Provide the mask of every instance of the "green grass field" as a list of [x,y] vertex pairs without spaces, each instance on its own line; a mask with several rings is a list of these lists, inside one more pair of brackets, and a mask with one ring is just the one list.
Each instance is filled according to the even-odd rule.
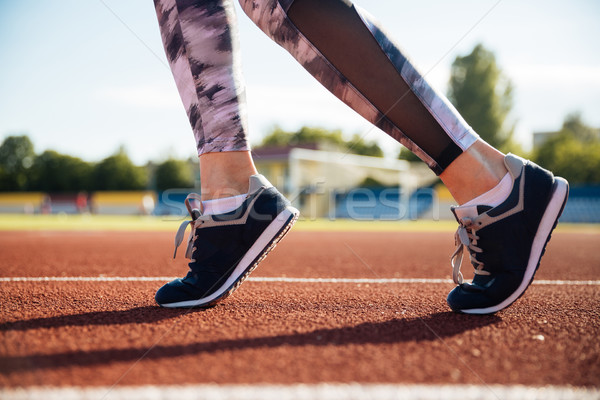
[[[152,231],[166,231],[175,232],[184,218],[173,216],[158,217],[152,216],[122,216],[100,215],[67,215],[63,214],[50,215],[0,214],[0,230],[5,231]],[[456,223],[452,221],[431,221],[427,220],[411,221],[368,221],[346,220],[341,219],[333,221],[326,219],[309,220],[300,218],[293,230],[300,231],[397,231],[444,231],[451,232],[456,229]],[[579,232],[600,233],[600,224],[560,224],[557,230]]]

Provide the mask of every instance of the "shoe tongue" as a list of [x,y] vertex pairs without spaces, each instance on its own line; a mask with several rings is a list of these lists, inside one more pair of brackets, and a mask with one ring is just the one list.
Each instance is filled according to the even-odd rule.
[[479,215],[477,211],[477,206],[460,206],[453,209],[453,210],[456,216],[459,220],[466,218],[474,218],[478,215]]
[[472,219],[480,215],[493,208],[493,207],[486,205],[474,205],[470,206],[460,206],[453,209],[454,212],[457,218],[460,219],[468,218]]

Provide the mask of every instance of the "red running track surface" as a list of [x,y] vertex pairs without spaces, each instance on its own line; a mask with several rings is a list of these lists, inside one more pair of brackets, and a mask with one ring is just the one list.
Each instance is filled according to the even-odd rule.
[[[451,313],[444,301],[452,283],[367,283],[247,282],[226,301],[208,310],[172,310],[157,308],[152,298],[162,281],[105,282],[91,281],[69,282],[0,281],[0,385],[7,387],[40,385],[65,386],[219,383],[317,383],[321,382],[400,383],[448,383],[599,386],[600,382],[600,264],[600,235],[556,232],[535,278],[545,284],[534,284],[512,307],[492,316],[470,316]],[[257,277],[318,278],[421,278],[448,279],[450,275],[449,257],[453,250],[452,233],[370,232],[291,232],[252,276]],[[89,277],[106,276],[149,277],[185,275],[185,259],[171,260],[173,235],[165,233],[0,232],[1,276],[6,277]],[[593,285],[557,281],[595,280]]]

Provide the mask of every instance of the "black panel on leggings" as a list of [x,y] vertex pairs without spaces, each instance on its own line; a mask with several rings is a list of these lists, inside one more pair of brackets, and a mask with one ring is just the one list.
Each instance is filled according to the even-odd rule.
[[295,0],[288,11],[288,16],[298,29],[367,99],[410,139],[435,160],[443,170],[463,152],[447,134],[412,91],[383,51],[350,2],[343,0]]

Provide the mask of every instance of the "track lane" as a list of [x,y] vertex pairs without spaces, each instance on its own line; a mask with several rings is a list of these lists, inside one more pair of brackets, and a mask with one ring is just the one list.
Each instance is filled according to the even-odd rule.
[[[454,250],[453,235],[447,232],[297,232],[292,230],[251,276],[322,278],[420,278],[451,279],[450,256]],[[173,234],[164,232],[13,232],[0,231],[1,276],[181,276],[187,271],[187,261],[181,255],[173,261]],[[536,278],[546,280],[591,280],[600,278],[600,234],[564,232],[556,232],[549,244]],[[466,264],[463,273],[466,278],[473,275]]]

